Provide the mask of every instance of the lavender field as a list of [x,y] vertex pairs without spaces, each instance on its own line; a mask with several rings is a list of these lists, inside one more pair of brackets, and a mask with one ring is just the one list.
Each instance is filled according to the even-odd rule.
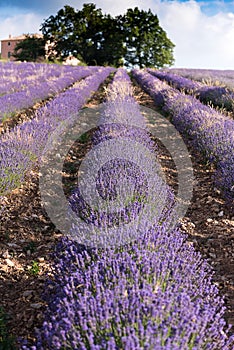
[[234,350],[234,84],[234,71],[132,69],[129,73],[123,68],[92,66],[66,66],[26,63],[1,63],[0,68],[0,268],[0,349],[45,350],[157,349],[180,350]]

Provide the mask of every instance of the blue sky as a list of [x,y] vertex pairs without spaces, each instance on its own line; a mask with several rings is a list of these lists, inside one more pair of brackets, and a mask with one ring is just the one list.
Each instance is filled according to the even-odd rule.
[[39,32],[40,24],[51,15],[55,15],[60,8],[67,4],[77,9],[81,9],[83,4],[93,2],[105,12],[113,15],[117,15],[123,13],[129,8],[138,7],[146,10],[151,9],[153,13],[157,14],[161,25],[176,46],[175,51],[175,67],[200,68],[234,69],[234,0],[175,0],[171,1],[167,0],[119,0],[114,2],[111,0],[82,1],[76,0],[0,0],[0,40],[7,38],[9,34],[14,35],[20,35],[24,33],[32,33]]

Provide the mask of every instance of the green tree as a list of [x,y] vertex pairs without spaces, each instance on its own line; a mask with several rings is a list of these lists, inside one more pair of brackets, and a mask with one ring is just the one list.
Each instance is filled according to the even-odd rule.
[[54,44],[51,51],[51,59],[62,59],[70,54],[72,54],[84,62],[89,65],[102,65],[107,64],[116,66],[120,66],[124,64],[128,67],[138,66],[141,67],[161,67],[173,64],[173,52],[174,44],[168,39],[165,31],[160,27],[158,17],[150,11],[141,11],[137,8],[127,10],[126,14],[122,16],[118,16],[114,18],[108,14],[103,15],[101,9],[97,9],[95,4],[84,4],[82,9],[79,11],[67,5],[54,16],[51,16],[42,23],[41,30],[45,38]]
[[35,62],[45,58],[45,39],[32,35],[26,34],[25,39],[16,44],[14,51],[13,57],[20,61],[31,61]]
[[135,9],[128,9],[126,14],[117,18],[124,31],[125,42],[126,46],[126,53],[125,57],[126,65],[129,67],[139,66],[140,68],[149,67],[155,67],[159,68],[172,65],[174,61],[173,54],[173,48],[175,46],[167,36],[166,32],[160,27],[157,15],[154,15],[149,9],[148,11],[140,10],[136,7]]
[[49,17],[41,26],[41,30],[45,38],[51,42],[54,42],[53,50],[57,54],[54,56],[58,59],[62,59],[70,54],[72,54],[89,65],[101,65],[105,64],[118,65],[123,55],[123,46],[121,38],[121,34],[117,27],[117,21],[109,15],[103,15],[101,9],[96,9],[95,4],[84,4],[82,10],[76,11],[71,7],[67,5],[62,9],[58,11],[57,15]]
[[124,57],[126,53],[126,48],[124,44],[124,32],[122,31],[117,19],[113,18],[109,15],[106,15],[103,21],[102,34],[101,39],[99,43],[99,48],[97,52],[98,60],[100,62],[103,64],[110,64],[116,66],[116,67],[123,66],[124,62]]

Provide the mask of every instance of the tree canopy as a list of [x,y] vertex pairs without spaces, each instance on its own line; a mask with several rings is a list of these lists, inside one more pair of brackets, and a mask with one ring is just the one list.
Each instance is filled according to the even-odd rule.
[[53,44],[53,50],[48,53],[50,59],[62,59],[70,54],[74,55],[89,65],[108,65],[133,67],[137,66],[141,68],[146,67],[161,67],[173,64],[173,51],[174,45],[159,24],[158,17],[151,12],[151,10],[146,11],[136,8],[127,10],[126,14],[114,18],[109,14],[103,14],[101,9],[97,9],[95,4],[84,4],[82,10],[77,10],[67,5],[60,9],[55,16],[51,16],[42,23],[41,30],[46,40]]
[[25,39],[17,43],[15,47],[13,57],[20,61],[32,61],[34,62],[39,60],[45,56],[45,39],[32,35],[26,34]]
[[173,63],[173,51],[174,45],[167,37],[166,33],[159,24],[158,17],[151,12],[151,10],[146,11],[140,10],[136,7],[135,9],[128,9],[125,15],[118,18],[124,30],[124,36],[126,47],[125,61],[127,66],[139,66],[140,68],[149,67],[157,67],[159,68]]

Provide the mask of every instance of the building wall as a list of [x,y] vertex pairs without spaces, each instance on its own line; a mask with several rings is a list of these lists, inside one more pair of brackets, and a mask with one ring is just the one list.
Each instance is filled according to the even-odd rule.
[[15,60],[13,56],[12,56],[14,52],[14,49],[17,43],[21,41],[22,40],[14,40],[9,38],[9,40],[2,40],[1,43],[1,58],[4,59],[8,60],[13,61]]

